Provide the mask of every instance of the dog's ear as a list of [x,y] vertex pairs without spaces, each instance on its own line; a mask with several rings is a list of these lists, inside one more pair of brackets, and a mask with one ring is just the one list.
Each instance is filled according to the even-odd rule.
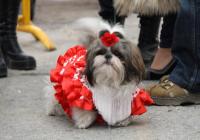
[[132,52],[131,51],[132,55],[132,59],[131,63],[132,61],[132,67],[133,65],[136,71],[136,75],[138,75],[137,79],[136,79],[138,83],[143,79],[144,79],[145,75],[145,66],[143,60],[143,59],[139,50],[137,46],[132,44],[131,46],[132,50],[131,48]]
[[93,65],[94,61],[93,62],[94,56],[96,54],[92,53],[92,49],[94,48],[88,48],[86,58],[86,67],[84,73],[85,74],[90,85],[93,86],[94,85],[93,74],[94,69]]
[[144,77],[145,72],[145,68],[144,64],[143,59],[137,46],[133,44],[130,42],[125,41],[124,43],[123,41],[123,45],[124,45],[129,48],[128,51],[127,56],[128,54],[127,60],[125,60],[126,77],[126,80],[129,81],[135,80],[138,84]]

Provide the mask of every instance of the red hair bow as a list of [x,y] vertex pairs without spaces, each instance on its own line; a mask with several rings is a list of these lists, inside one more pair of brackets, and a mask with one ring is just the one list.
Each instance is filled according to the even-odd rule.
[[106,47],[110,47],[114,45],[119,42],[119,38],[113,33],[112,34],[108,32],[105,32],[100,38],[104,46],[105,44]]

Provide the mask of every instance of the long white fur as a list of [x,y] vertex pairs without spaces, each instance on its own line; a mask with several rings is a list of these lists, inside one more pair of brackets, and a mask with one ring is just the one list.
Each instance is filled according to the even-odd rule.
[[74,30],[80,32],[76,35],[78,35],[80,43],[84,44],[86,46],[91,43],[90,39],[98,38],[99,34],[99,32],[106,29],[107,30],[111,33],[116,32],[120,32],[123,36],[127,38],[127,37],[122,26],[118,24],[117,24],[113,26],[109,25],[107,22],[97,18],[87,17],[88,18],[83,18],[79,19],[73,23],[72,27]]
[[92,32],[97,35],[98,35],[98,33],[102,30],[106,29],[111,33],[115,32],[116,31],[120,32],[121,34],[125,35],[125,33],[123,28],[124,27],[119,24],[114,25],[112,26],[109,24],[107,22],[95,17],[96,18],[90,17],[85,17],[87,18],[83,18],[79,19],[73,23],[72,28],[81,31],[87,30],[85,31],[91,31],[90,33]]
[[94,80],[96,84],[101,85],[106,85],[111,87],[115,87],[115,88],[119,87],[122,82],[124,78],[125,72],[125,70],[119,59],[115,56],[113,55],[110,61],[110,65],[106,64],[106,60],[104,56],[100,55],[96,57],[95,57],[93,66],[95,67],[94,72]]
[[180,8],[180,1],[178,0],[114,0],[114,6],[116,10],[119,14],[119,15],[126,16],[134,12],[143,15],[165,15],[169,13],[177,12]]
[[114,125],[122,121],[128,119],[131,114],[131,105],[133,97],[133,95],[135,92],[136,87],[136,83],[133,81],[125,85],[121,85],[124,78],[125,70],[121,62],[114,54],[110,61],[110,64],[105,64],[106,60],[104,56],[98,55],[100,56],[95,57],[93,66],[95,67],[94,74],[94,80],[96,84],[91,88],[93,95],[93,101],[98,111],[109,125]]
[[133,98],[133,94],[134,94],[136,88],[135,83],[130,83],[127,85],[117,87],[119,88],[114,88],[104,85],[97,86],[92,88],[91,89],[93,93],[93,100],[96,107],[98,111],[102,116],[105,121],[110,125],[114,125],[117,123],[127,119],[131,114],[131,103]]

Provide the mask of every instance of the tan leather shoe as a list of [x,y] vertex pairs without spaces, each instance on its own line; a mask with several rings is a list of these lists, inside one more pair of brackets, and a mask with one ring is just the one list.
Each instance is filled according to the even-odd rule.
[[147,89],[149,92],[151,96],[155,103],[155,104],[160,105],[172,105],[177,106],[175,105],[193,104],[200,104],[200,92],[199,94],[195,94],[189,93],[186,89],[182,88],[174,83],[168,79],[169,77],[167,76],[163,76],[165,77],[162,77],[159,83],[155,85],[150,87]]

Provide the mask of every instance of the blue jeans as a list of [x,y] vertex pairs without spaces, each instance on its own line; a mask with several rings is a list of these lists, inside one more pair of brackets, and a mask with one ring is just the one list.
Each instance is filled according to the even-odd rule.
[[172,52],[175,57],[177,60],[177,64],[175,68],[170,75],[170,80],[180,86],[188,90],[189,92],[194,93],[199,93],[200,95],[200,0],[181,0],[181,9],[178,15],[175,27],[174,34],[174,42],[172,48]]

